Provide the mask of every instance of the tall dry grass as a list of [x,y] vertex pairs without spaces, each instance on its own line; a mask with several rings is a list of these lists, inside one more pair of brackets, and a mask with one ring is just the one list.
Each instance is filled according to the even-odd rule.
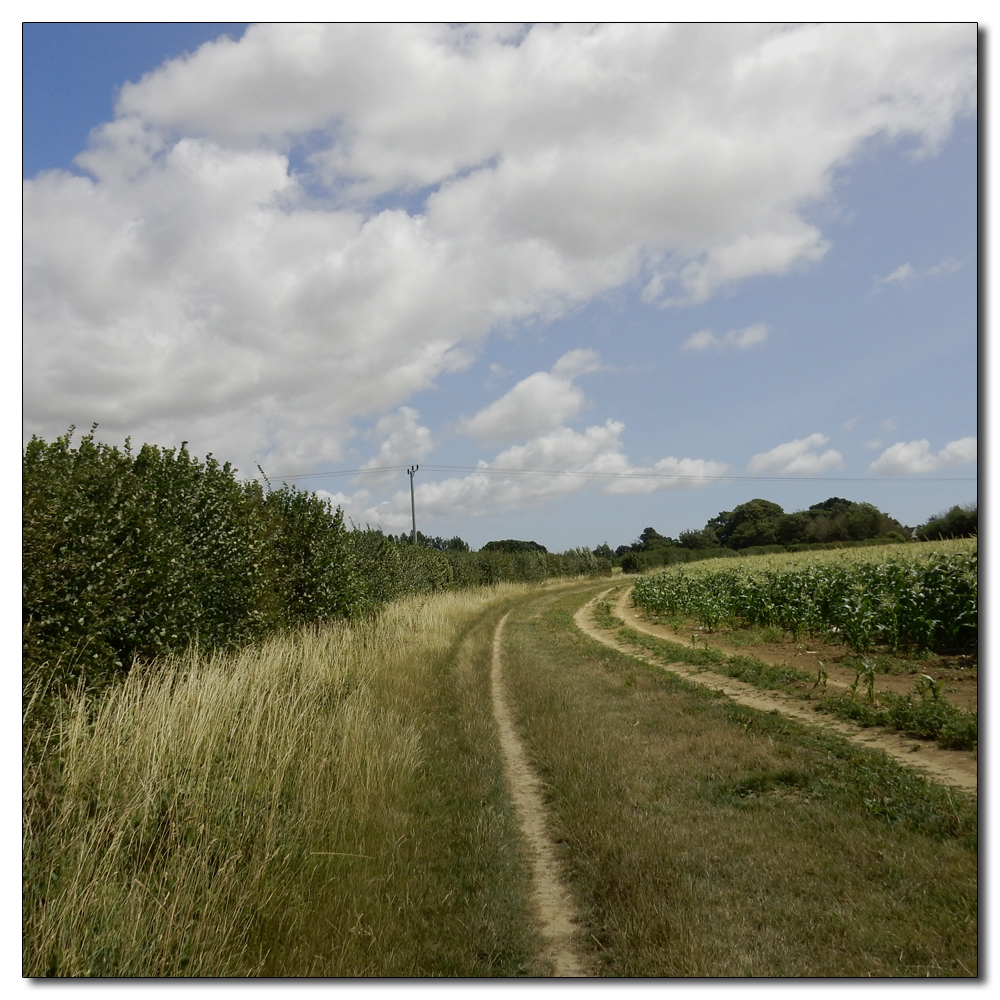
[[245,976],[398,974],[412,959],[393,955],[394,928],[405,918],[413,885],[400,875],[409,858],[405,846],[426,807],[425,773],[435,749],[423,739],[428,701],[460,634],[514,592],[512,587],[399,601],[367,623],[308,629],[226,655],[202,656],[195,650],[134,671],[100,698],[66,697],[41,717],[36,700],[25,719],[24,976]]

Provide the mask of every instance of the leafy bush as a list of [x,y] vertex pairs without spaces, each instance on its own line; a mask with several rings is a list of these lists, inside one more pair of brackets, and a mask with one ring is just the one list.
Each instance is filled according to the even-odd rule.
[[341,513],[316,496],[288,486],[266,494],[257,483],[238,483],[233,468],[208,456],[202,464],[184,446],[171,450],[145,444],[137,454],[93,441],[93,431],[71,447],[73,429],[50,444],[36,437],[25,448],[23,466],[23,605],[25,661],[29,672],[46,664],[68,682],[83,673],[92,685],[129,668],[134,658],[150,658],[197,642],[207,648],[240,644],[301,623],[351,614],[359,604],[358,582],[350,560]]

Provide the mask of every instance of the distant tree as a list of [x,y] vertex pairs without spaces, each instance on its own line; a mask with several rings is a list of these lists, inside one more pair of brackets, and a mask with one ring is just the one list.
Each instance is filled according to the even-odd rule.
[[507,539],[503,540],[488,541],[482,548],[481,551],[498,551],[510,553],[538,551],[536,552],[546,553],[548,549],[538,543],[533,541],[528,541]]
[[[469,545],[458,536],[447,539],[436,536],[428,536],[417,530],[417,545],[442,552],[453,551],[470,551]],[[391,540],[403,544],[411,544],[411,532],[404,532],[397,536],[390,534],[385,537]]]
[[896,534],[904,537],[902,524],[869,503],[851,501],[835,497],[810,507],[806,514],[811,517],[812,523],[803,537],[802,541],[857,541]]
[[606,542],[604,542],[593,550],[594,555],[599,558],[614,559],[615,554]]
[[663,536],[651,527],[646,527],[640,535],[638,540],[633,546],[633,551],[653,551],[659,549],[669,548],[676,545],[675,540],[667,536]]
[[792,544],[805,541],[808,537],[814,520],[802,511],[783,515],[777,519],[776,530],[777,541],[782,544]]
[[778,504],[758,498],[740,505],[730,512],[722,512],[715,518],[709,521],[705,528],[713,528],[721,544],[736,549],[757,545],[775,544],[777,540],[777,521],[785,513]]
[[687,530],[680,533],[678,541],[679,546],[686,549],[698,549],[718,547],[720,543],[715,528],[709,525],[700,530]]
[[855,506],[854,502],[843,498],[832,497],[820,503],[812,505],[807,509],[811,512],[817,512],[835,515],[845,513]]
[[758,498],[737,506],[733,511],[722,511],[699,531],[689,530],[680,533],[678,544],[681,548],[695,550],[721,546],[739,550],[756,546],[861,540],[879,537],[906,538],[909,534],[902,525],[870,504],[832,497],[803,511],[786,514],[778,504]]
[[954,537],[970,537],[978,534],[978,509],[977,504],[970,504],[963,506],[953,506],[950,510],[941,512],[925,524],[916,529],[917,537],[923,540],[931,540]]

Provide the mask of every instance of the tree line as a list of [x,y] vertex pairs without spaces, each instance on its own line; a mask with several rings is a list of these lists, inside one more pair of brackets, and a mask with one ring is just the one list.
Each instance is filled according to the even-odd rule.
[[787,513],[775,502],[757,498],[714,516],[702,528],[682,531],[677,538],[662,535],[651,527],[645,528],[636,541],[613,550],[605,543],[594,548],[595,554],[611,559],[626,572],[638,572],[652,567],[708,558],[721,558],[760,553],[861,545],[901,543],[907,541],[970,536],[978,533],[977,505],[955,506],[916,528],[907,527],[869,503],[831,497],[802,511]]

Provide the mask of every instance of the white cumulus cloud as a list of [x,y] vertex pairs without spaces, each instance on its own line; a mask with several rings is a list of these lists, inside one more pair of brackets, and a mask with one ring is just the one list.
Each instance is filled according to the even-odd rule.
[[382,438],[378,453],[361,466],[367,473],[359,478],[368,489],[392,483],[398,478],[398,471],[388,471],[381,473],[376,470],[406,465],[422,459],[435,447],[430,429],[419,424],[419,412],[410,407],[403,406],[396,412],[382,417],[373,429],[371,437]]
[[971,463],[977,461],[977,437],[966,437],[948,443],[936,453],[931,451],[930,441],[924,439],[906,443],[899,442],[889,447],[874,461],[868,466],[871,471],[880,474],[899,475],[934,472],[944,468]]
[[827,443],[829,438],[821,433],[814,433],[805,438],[784,443],[766,452],[755,454],[748,463],[747,470],[748,474],[799,475],[809,475],[840,467],[844,458],[838,451],[831,449],[820,454],[817,450]]
[[260,459],[291,473],[342,459],[357,421],[395,412],[444,373],[462,370],[493,328],[531,320],[551,320],[615,288],[636,282],[658,303],[702,301],[727,285],[756,275],[779,275],[822,259],[828,242],[805,212],[830,191],[833,174],[874,137],[912,136],[927,150],[943,141],[956,117],[975,110],[977,32],[974,24],[682,25],[654,24],[491,26],[476,25],[271,23],[251,26],[240,40],[212,42],[122,88],[114,119],[98,130],[77,161],[85,176],[50,170],[24,183],[24,430],[50,436],[97,420],[108,433],[214,451],[245,469]]
[[560,425],[577,414],[585,403],[585,397],[581,389],[572,382],[577,376],[597,370],[600,366],[597,354],[589,350],[574,350],[562,356],[556,363],[551,372],[536,372],[519,382],[503,396],[459,424],[459,431],[484,443],[491,443],[532,436],[544,430]]

